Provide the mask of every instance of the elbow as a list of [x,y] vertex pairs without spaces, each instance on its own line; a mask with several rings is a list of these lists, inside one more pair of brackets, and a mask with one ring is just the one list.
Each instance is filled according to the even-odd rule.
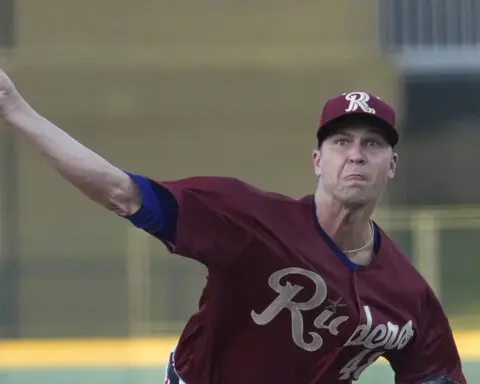
[[141,200],[141,196],[137,186],[133,181],[129,179],[128,185],[121,187],[115,187],[109,192],[106,204],[104,204],[106,208],[115,213],[121,216],[130,216],[138,212],[142,204]]

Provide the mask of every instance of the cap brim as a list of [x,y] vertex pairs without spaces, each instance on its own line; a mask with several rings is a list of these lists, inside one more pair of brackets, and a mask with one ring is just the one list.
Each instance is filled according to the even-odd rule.
[[317,132],[317,138],[318,146],[329,136],[333,134],[339,126],[339,124],[353,117],[360,117],[366,121],[379,128],[380,132],[384,137],[387,142],[393,147],[398,143],[399,137],[397,132],[389,123],[382,119],[376,116],[369,113],[359,112],[354,112],[339,116],[330,120],[320,127]]

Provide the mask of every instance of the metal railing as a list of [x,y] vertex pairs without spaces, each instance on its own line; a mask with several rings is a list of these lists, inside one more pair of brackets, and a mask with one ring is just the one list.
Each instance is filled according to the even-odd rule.
[[477,47],[480,42],[480,0],[380,0],[379,21],[381,41],[383,49],[390,52],[414,49],[438,49],[466,47]]

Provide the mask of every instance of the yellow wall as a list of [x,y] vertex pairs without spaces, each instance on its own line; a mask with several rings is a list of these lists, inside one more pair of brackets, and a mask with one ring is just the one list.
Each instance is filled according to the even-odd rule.
[[[25,368],[56,367],[125,367],[160,366],[166,364],[169,354],[178,339],[172,338],[117,340],[94,340],[36,341],[0,342],[0,368],[20,369]],[[480,332],[459,332],[455,335],[458,348],[463,361],[472,361],[480,359]]]

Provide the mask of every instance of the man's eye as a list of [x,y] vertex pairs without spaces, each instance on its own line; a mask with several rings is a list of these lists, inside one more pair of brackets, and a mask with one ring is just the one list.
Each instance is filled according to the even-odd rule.
[[339,138],[341,139],[336,139],[335,142],[335,144],[340,145],[345,145],[347,144],[347,140],[343,138]]
[[376,147],[380,145],[380,142],[376,140],[368,140],[367,142],[367,146],[370,147]]

